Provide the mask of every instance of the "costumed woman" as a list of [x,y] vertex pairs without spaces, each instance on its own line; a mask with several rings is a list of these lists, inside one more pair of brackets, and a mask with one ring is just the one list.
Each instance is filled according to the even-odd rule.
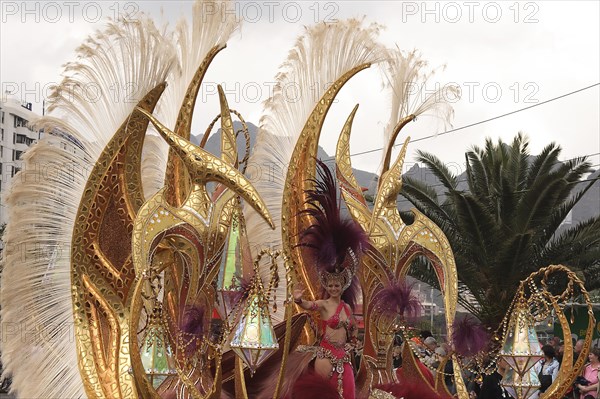
[[303,289],[295,289],[293,293],[295,302],[303,309],[320,312],[316,346],[299,348],[299,350],[313,352],[314,356],[314,372],[328,380],[336,388],[340,399],[355,399],[355,386],[353,369],[351,360],[358,345],[358,330],[356,321],[353,316],[353,308],[358,290],[358,282],[355,274],[360,262],[360,256],[368,241],[364,232],[354,221],[341,219],[335,183],[331,172],[323,162],[317,160],[319,181],[316,181],[316,189],[308,192],[308,208],[302,213],[311,216],[313,223],[301,235],[301,246],[306,247],[311,257],[306,264],[316,267],[326,299],[309,301],[302,298]]

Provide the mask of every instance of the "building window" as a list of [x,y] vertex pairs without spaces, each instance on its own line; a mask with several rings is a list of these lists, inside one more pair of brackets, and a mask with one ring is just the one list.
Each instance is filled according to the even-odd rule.
[[28,137],[26,135],[18,134],[16,136],[16,143],[21,144],[25,144],[29,145],[28,141],[29,141]]
[[11,160],[15,161],[18,161],[20,157],[23,152],[24,151],[13,150],[13,159]]
[[4,117],[5,113],[4,111],[0,111],[1,118],[1,122],[0,123],[4,124]]
[[3,151],[4,147],[2,146],[0,146],[0,158],[4,157],[3,156]]
[[20,127],[28,127],[28,121],[16,115],[14,115],[14,126],[15,128]]
[[2,127],[1,132],[1,139],[3,142],[4,138],[4,130]]

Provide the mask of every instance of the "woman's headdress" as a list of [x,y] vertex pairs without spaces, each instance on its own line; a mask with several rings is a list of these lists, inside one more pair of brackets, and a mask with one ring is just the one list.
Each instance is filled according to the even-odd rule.
[[319,279],[322,285],[326,288],[327,281],[333,278],[338,279],[341,283],[343,291],[351,286],[360,261],[360,255],[368,243],[367,235],[357,223],[350,219],[341,217],[335,181],[329,168],[321,161],[317,160],[317,177],[314,181],[316,189],[307,191],[307,208],[301,213],[312,217],[313,223],[301,233],[301,245],[313,249],[314,263],[319,273]]

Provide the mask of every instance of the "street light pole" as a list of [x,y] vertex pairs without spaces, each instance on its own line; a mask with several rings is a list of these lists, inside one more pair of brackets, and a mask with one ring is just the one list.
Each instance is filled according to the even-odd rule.
[[431,330],[433,331],[434,328],[433,323],[433,313],[434,309],[433,296],[433,287],[431,287],[430,296],[430,318]]

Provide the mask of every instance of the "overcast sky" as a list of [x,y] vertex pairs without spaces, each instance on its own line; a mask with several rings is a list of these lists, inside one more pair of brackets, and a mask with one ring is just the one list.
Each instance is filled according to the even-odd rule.
[[[537,104],[592,85],[596,86],[564,98],[482,124],[413,143],[409,149],[408,168],[417,149],[433,152],[444,161],[455,163],[456,172],[462,172],[465,150],[474,145],[482,145],[486,137],[510,141],[519,130],[529,135],[533,154],[553,140],[564,148],[562,159],[589,154],[592,165],[600,164],[599,82],[600,78],[600,10],[598,1],[486,2],[471,1],[459,2],[344,1],[260,2],[247,1],[237,4],[237,14],[246,18],[241,30],[228,42],[228,48],[217,57],[205,79],[206,84],[198,101],[203,102],[202,113],[197,112],[193,130],[201,133],[218,112],[217,83],[224,85],[231,107],[241,112],[247,120],[257,124],[278,67],[305,26],[317,22],[364,16],[367,23],[376,22],[386,27],[380,41],[389,46],[397,45],[404,50],[419,49],[432,67],[446,65],[430,84],[433,91],[436,82],[458,84],[462,90],[462,99],[455,104],[454,128],[459,128]],[[34,103],[34,111],[41,112],[41,102],[50,84],[60,81],[61,65],[74,58],[74,50],[88,34],[104,26],[105,18],[114,16],[116,12],[138,13],[145,12],[172,25],[181,16],[190,13],[192,2],[159,1],[41,2],[2,1],[0,74],[3,92],[9,90],[25,101]],[[379,71],[373,68],[358,75],[343,90],[326,123],[321,142],[328,153],[334,153],[337,136],[346,117],[356,102],[361,104],[354,126],[351,153],[382,148],[381,132],[388,119],[388,98],[381,88]],[[415,140],[435,133],[435,125],[423,118],[402,130]],[[353,166],[374,172],[379,164],[381,152],[353,157]]]

